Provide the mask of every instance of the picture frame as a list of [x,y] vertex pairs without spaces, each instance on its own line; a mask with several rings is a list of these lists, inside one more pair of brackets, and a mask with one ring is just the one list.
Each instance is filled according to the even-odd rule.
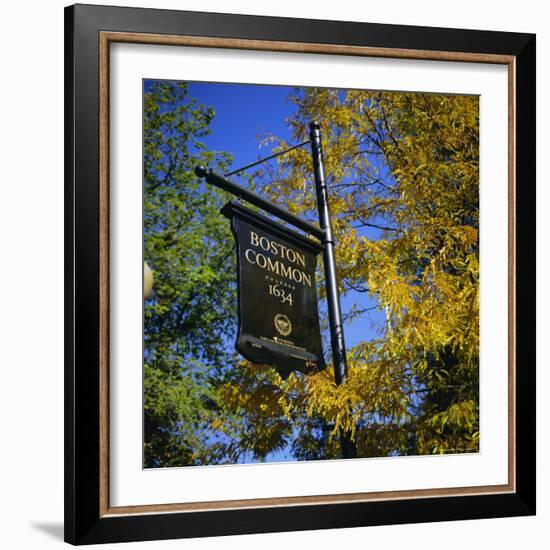
[[[65,540],[73,545],[208,536],[531,515],[535,513],[535,61],[535,35],[527,34],[389,25],[83,5],[65,8],[65,522]],[[335,494],[178,503],[114,507],[110,505],[109,366],[111,340],[109,321],[110,204],[109,199],[110,150],[109,117],[110,48],[115,43],[296,53],[504,65],[508,71],[508,380],[508,418],[504,420],[508,435],[508,483],[500,485],[409,490],[374,493],[351,492]]]

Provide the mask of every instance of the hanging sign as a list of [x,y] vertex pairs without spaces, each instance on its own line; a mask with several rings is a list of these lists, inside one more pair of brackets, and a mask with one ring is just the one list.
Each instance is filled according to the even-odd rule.
[[272,364],[284,379],[293,371],[311,373],[324,369],[326,365],[322,354],[315,279],[317,256],[322,250],[322,246],[283,226],[243,206],[233,200],[224,206],[222,213],[229,218],[237,246],[238,274],[239,326],[236,348],[241,355],[253,363]]

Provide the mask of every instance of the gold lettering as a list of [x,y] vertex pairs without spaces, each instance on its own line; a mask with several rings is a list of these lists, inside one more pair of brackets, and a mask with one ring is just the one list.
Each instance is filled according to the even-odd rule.
[[256,256],[256,263],[260,268],[265,269],[267,265],[267,261],[266,256],[260,253],[257,253]]
[[[246,260],[250,263],[293,281],[312,287],[312,276],[299,269],[292,266],[287,266],[282,262],[249,248],[244,253]],[[305,255],[278,242],[259,235],[253,231],[250,231],[250,244],[263,250],[275,256],[279,256],[294,264],[298,264],[305,268]]]
[[270,271],[277,273],[278,276],[279,274],[279,268],[280,264],[282,266],[279,261],[275,261],[274,264],[270,258],[267,258],[268,266],[267,264],[267,269]]
[[293,263],[296,263],[296,255],[293,249],[288,248],[290,249],[287,249],[287,254],[286,256],[289,261]]
[[304,284],[304,280],[307,282],[308,286],[312,287],[311,286],[311,277],[305,273],[293,267],[292,272],[292,279],[303,284]]
[[292,270],[289,266],[288,268],[282,264],[281,263],[281,267],[280,274],[285,277],[292,280]]

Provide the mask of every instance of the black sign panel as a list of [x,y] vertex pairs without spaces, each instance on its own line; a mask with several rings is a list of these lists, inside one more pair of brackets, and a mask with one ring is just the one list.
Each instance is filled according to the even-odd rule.
[[239,311],[239,327],[236,350],[250,362],[272,364],[284,379],[293,371],[311,373],[325,368],[321,345],[315,278],[317,256],[322,250],[322,246],[232,200],[222,209],[222,213],[231,219],[233,233],[237,244]]

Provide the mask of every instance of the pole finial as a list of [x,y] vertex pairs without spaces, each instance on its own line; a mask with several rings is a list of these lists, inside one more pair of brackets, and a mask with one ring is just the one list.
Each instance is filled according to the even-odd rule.
[[320,123],[316,121],[311,121],[309,125],[311,131],[318,130],[320,129]]
[[207,169],[202,165],[197,165],[194,170],[195,173],[197,177],[202,178],[204,178],[207,174]]

